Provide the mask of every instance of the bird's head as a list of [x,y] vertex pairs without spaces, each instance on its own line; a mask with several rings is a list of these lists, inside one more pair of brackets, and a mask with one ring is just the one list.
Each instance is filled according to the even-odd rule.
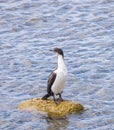
[[64,53],[63,53],[62,49],[58,48],[53,48],[55,49],[49,51],[52,51],[58,54],[58,55],[62,55],[60,56],[64,57]]

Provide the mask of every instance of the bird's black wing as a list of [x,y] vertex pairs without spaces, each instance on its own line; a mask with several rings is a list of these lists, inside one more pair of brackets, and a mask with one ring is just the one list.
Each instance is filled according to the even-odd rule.
[[49,94],[53,95],[52,94],[51,88],[56,78],[56,73],[52,72],[49,77],[48,79],[47,86],[47,90],[48,94]]

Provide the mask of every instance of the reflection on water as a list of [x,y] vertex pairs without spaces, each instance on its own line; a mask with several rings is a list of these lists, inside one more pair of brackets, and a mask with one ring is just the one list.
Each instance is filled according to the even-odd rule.
[[68,128],[69,122],[67,117],[61,118],[52,118],[48,117],[46,118],[48,125],[48,126],[47,130],[62,130],[60,129],[66,130]]
[[[6,129],[4,130],[14,129],[16,130],[35,129],[39,130],[44,129],[54,129],[52,130],[60,129],[64,130],[79,129],[112,130],[114,127],[114,119],[113,121],[114,113],[114,88],[114,37],[114,4],[113,0],[90,0],[64,1],[66,0],[58,1],[51,0],[41,1],[32,0],[30,1],[22,0],[18,1],[14,0],[1,0],[0,3],[0,129]],[[20,111],[16,108],[22,101],[36,97],[42,97],[46,90],[47,77],[56,66],[57,59],[56,56],[48,51],[49,48],[59,47],[63,49],[65,54],[65,61],[68,68],[69,75],[67,85],[62,96],[66,99],[81,102],[88,110],[81,114],[77,115],[71,115],[58,119],[52,119],[48,117],[44,118],[42,114],[35,112],[31,113],[31,112]]]

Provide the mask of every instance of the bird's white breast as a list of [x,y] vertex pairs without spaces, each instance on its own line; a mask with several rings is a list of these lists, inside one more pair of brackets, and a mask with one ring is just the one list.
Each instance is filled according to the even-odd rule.
[[53,93],[56,94],[61,94],[65,86],[67,78],[67,70],[65,66],[63,67],[65,68],[60,69],[59,67],[56,71],[55,69],[56,77],[54,84],[52,85],[52,89],[51,87]]

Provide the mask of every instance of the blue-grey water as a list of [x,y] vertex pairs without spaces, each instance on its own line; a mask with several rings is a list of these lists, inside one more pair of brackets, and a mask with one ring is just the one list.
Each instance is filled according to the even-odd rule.
[[[0,0],[0,130],[114,130],[114,1],[112,0],[40,0]],[[84,112],[76,115],[70,115],[58,119],[54,118],[50,118],[46,115],[35,112],[20,111],[17,108],[20,103],[25,100],[43,96],[46,92],[47,79],[50,73],[57,65],[57,56],[47,50],[52,49],[55,47],[59,47],[63,49],[65,56],[65,62],[67,66],[69,74],[66,87],[63,94],[63,98],[68,100],[81,102],[80,103],[88,110]]]

